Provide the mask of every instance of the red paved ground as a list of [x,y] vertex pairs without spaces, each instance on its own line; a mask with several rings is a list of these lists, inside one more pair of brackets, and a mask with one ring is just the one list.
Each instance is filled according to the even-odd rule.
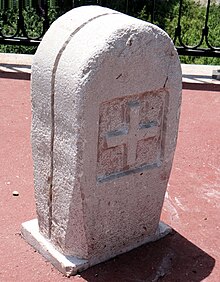
[[[220,234],[219,230],[220,206],[220,149],[219,145],[220,135],[220,92],[184,90],[181,119],[178,143],[171,177],[162,215],[162,219],[176,230],[173,233],[160,241],[143,246],[126,254],[92,268],[84,272],[80,276],[70,278],[71,281],[117,282],[178,281],[182,282],[193,281],[205,281],[220,282]],[[19,80],[0,78],[0,216],[0,281],[61,281],[68,280],[48,263],[23,240],[20,235],[20,227],[22,222],[35,218],[35,211],[30,140],[30,82]],[[19,193],[19,197],[14,197],[11,193],[16,189]]]

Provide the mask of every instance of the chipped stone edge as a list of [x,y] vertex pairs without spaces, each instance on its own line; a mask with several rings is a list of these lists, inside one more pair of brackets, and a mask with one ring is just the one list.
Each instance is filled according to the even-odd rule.
[[[40,234],[39,229],[38,222],[37,218],[29,221],[22,223],[21,233],[23,238],[48,261],[56,268],[62,273],[68,277],[75,275],[80,272],[88,268],[93,265],[94,265],[105,261],[113,257],[105,258],[101,258],[98,260],[89,262],[88,260],[82,259],[72,256],[66,256],[61,253],[55,249],[51,242],[44,237],[44,236]],[[161,221],[160,222],[156,232],[154,236],[148,237],[145,241],[140,244],[133,246],[128,250],[131,250],[144,244],[147,243],[159,240],[160,239],[171,233],[172,229],[171,227]],[[127,250],[123,252],[129,251]]]

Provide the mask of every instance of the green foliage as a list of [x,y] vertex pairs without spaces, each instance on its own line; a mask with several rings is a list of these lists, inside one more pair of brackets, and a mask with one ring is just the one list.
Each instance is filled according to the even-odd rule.
[[[202,32],[204,25],[206,14],[206,7],[198,3],[191,0],[184,0],[183,3],[181,18],[181,39],[183,43],[188,46],[195,46],[199,44],[202,36]],[[171,0],[173,1],[166,1],[160,2],[160,8],[159,13],[155,15],[155,24],[165,30],[174,41],[175,37],[175,32],[178,22],[179,5],[179,1]],[[213,3],[210,8],[209,19],[208,26],[209,24],[209,43],[213,46],[220,47],[220,5]],[[220,65],[220,58],[188,56],[180,56],[181,61],[182,63],[199,64],[205,64]],[[149,11],[145,5],[138,15],[140,19],[148,21],[150,20],[150,16]],[[200,47],[204,48],[208,48],[204,39]],[[175,43],[176,47],[181,45],[177,37]]]
[[8,9],[6,13],[4,10],[1,10],[0,13],[0,21],[1,31],[3,34],[4,35],[13,36],[16,32],[17,28],[16,23],[17,23],[18,11],[19,10],[15,9],[11,8],[13,9]]
[[[126,12],[145,21],[151,21],[152,17],[154,17],[154,23],[167,32],[174,41],[175,37],[175,33],[178,22],[179,6],[179,0],[160,0],[156,1],[155,11],[154,15],[151,14],[153,2],[144,0],[133,1],[134,4],[131,10],[128,4],[129,0],[99,0],[95,1],[77,0],[78,5],[93,4],[100,4],[125,13]],[[206,15],[206,7],[192,0],[184,0],[183,3],[181,22],[180,21],[182,34],[181,39],[184,44],[188,46],[197,46],[200,42]],[[43,33],[43,18],[39,16],[39,11],[34,7],[27,6],[23,11],[25,29],[29,37],[34,38],[41,37]],[[209,44],[220,47],[220,5],[213,3],[210,8],[209,19]],[[2,33],[8,35],[12,35],[16,33],[16,28],[18,13],[18,7],[12,7],[8,9],[0,11],[0,28]],[[50,24],[57,18],[64,13],[70,8],[71,2],[68,0],[64,0],[63,9],[59,8],[57,5],[57,1],[50,1],[50,7],[48,11],[48,15]],[[207,64],[220,65],[220,58],[198,57],[180,56],[181,62],[184,63]],[[0,52],[29,53],[33,53],[36,51],[36,47],[19,46],[12,46],[0,45]],[[176,38],[175,43],[176,47],[181,45],[178,38]],[[207,48],[206,42],[204,40],[201,47]],[[17,35],[22,37],[22,34]]]
[[25,20],[24,22],[25,30],[27,31],[27,35],[32,38],[37,38],[42,36],[43,32],[43,22],[42,18],[34,13],[35,12],[33,8],[29,7],[23,11],[23,15]]

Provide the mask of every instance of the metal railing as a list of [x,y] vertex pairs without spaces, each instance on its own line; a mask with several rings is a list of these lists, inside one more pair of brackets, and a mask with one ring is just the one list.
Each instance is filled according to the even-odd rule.
[[[200,38],[197,44],[191,46],[183,41],[183,27],[182,20],[185,7],[184,4],[184,0],[173,0],[169,1],[165,0],[121,0],[114,1],[106,0],[62,0],[58,1],[54,0],[50,1],[42,0],[7,0],[9,1],[0,0],[0,44],[9,45],[14,45],[37,46],[52,22],[54,20],[62,14],[71,9],[83,5],[95,4],[109,7],[131,15],[141,17],[140,7],[142,7],[142,12],[145,11],[146,19],[160,26],[160,22],[158,19],[163,16],[158,13],[158,7],[169,3],[177,5],[178,3],[178,17],[172,38],[180,55],[204,56],[211,57],[220,57],[220,47],[210,43],[210,37],[209,20],[210,14],[211,0],[208,0],[204,9],[204,20],[200,32]],[[169,9],[173,9],[171,5]]]

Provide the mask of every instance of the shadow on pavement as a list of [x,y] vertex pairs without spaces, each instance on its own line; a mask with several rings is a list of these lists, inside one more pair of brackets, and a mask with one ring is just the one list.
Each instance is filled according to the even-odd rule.
[[127,282],[131,281],[136,282],[154,282],[159,281],[174,282],[184,282],[188,281],[193,282],[197,282],[201,281],[210,275],[215,264],[215,260],[210,256],[185,238],[175,231],[173,233],[160,240],[159,241],[144,245],[128,253],[119,256],[109,261],[93,267],[81,273],[81,277],[90,282],[120,282],[122,281]]

